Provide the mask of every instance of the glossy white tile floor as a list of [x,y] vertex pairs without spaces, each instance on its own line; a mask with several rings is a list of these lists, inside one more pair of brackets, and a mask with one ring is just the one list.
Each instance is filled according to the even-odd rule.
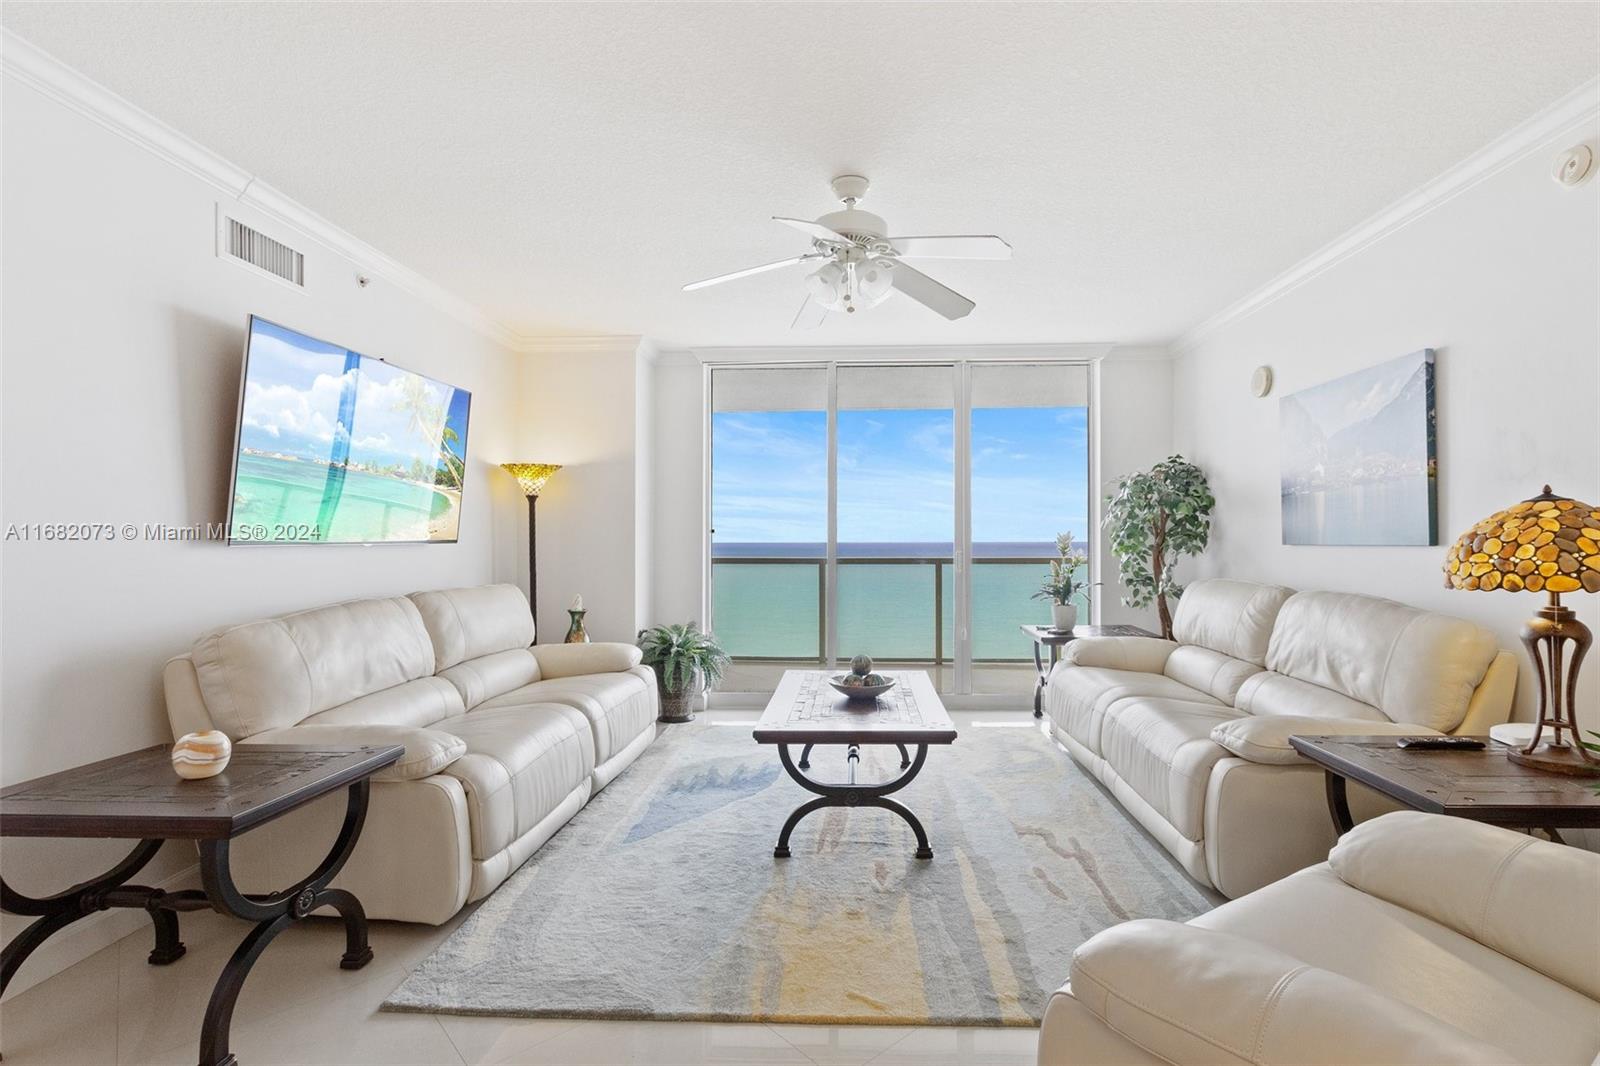
[[[429,1064],[589,1064],[814,1063],[820,1066],[939,1064],[1032,1065],[1036,1055],[1037,1030],[575,1021],[380,1013],[378,1005],[457,925],[464,915],[440,928],[373,922],[374,962],[357,973],[339,970],[343,928],[335,921],[312,919],[282,933],[256,964],[239,999],[232,1029],[232,1049],[244,1066],[358,1063]],[[0,1005],[0,1048],[5,1065],[134,1063],[193,1064],[197,1058],[199,1025],[213,982],[248,926],[209,912],[181,916],[186,956],[168,967],[151,967],[144,961],[151,942],[142,930]],[[1031,715],[953,715],[959,725],[1033,725]],[[750,718],[747,713],[718,711],[712,719],[739,726]]]

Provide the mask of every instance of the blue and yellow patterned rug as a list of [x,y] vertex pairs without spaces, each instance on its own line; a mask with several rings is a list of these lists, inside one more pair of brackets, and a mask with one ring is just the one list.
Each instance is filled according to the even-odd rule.
[[[588,1018],[920,1025],[1037,1025],[1049,994],[1067,979],[1072,949],[1099,930],[1134,916],[1186,920],[1209,908],[1207,897],[1041,732],[1033,728],[967,727],[952,747],[931,749],[922,774],[898,796],[926,825],[936,858],[918,862],[910,829],[887,810],[834,808],[811,815],[795,830],[790,860],[771,857],[776,835],[789,811],[811,796],[783,774],[774,748],[755,744],[748,726],[701,723],[673,727],[487,900],[384,1003],[385,1010]],[[863,781],[897,776],[895,749],[863,748]],[[843,780],[843,748],[818,748],[812,775]]]

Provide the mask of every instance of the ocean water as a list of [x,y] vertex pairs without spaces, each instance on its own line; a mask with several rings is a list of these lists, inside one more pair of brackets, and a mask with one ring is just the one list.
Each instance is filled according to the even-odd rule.
[[[954,652],[954,579],[950,544],[878,543],[839,545],[839,655],[868,654],[878,659],[952,660]],[[817,659],[821,640],[824,544],[719,544],[714,547],[712,585],[713,628],[722,644],[735,657]],[[1030,599],[1048,573],[1048,559],[1055,556],[1054,543],[975,544],[972,571],[973,655],[978,660],[1031,660],[1031,642],[1017,629],[1020,624],[1050,624],[1049,602]]]
[[[240,454],[236,476],[232,526],[236,539],[344,542],[379,542],[393,540],[454,539],[457,516],[453,499],[449,493],[415,482],[348,469],[328,530],[317,525],[329,468],[315,463],[268,455]],[[266,530],[265,534],[245,532],[248,527]]]

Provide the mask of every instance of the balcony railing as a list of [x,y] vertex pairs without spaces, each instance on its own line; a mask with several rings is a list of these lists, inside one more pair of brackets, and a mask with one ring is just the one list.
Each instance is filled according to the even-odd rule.
[[[839,557],[839,653],[843,658],[861,650],[884,662],[944,664],[954,660],[953,560],[949,557]],[[713,623],[720,641],[736,661],[826,663],[827,601],[826,560],[817,558],[730,556],[713,558]],[[976,559],[972,564],[972,642],[974,663],[1031,663],[1031,653],[1017,629],[1019,623],[1048,621],[1048,606],[1029,599],[1047,573],[1050,557]]]

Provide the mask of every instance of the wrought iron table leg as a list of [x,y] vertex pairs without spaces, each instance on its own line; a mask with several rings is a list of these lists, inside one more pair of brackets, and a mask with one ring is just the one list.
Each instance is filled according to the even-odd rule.
[[798,765],[800,769],[805,770],[810,768],[810,755],[814,746],[813,744],[806,744],[803,749],[801,755]]
[[862,784],[854,781],[855,768],[859,755],[859,744],[849,744],[850,783],[841,784],[817,781],[800,772],[807,764],[806,756],[814,745],[805,745],[799,766],[792,759],[788,744],[778,744],[780,761],[791,778],[818,797],[803,804],[791,813],[781,830],[774,852],[776,858],[791,858],[790,838],[796,826],[808,815],[823,808],[869,806],[882,808],[898,815],[912,828],[917,840],[916,859],[932,859],[932,853],[926,833],[919,820],[903,805],[886,797],[908,785],[921,770],[927,756],[927,745],[917,745],[915,755],[911,757],[905,744],[896,744],[902,757],[902,775],[889,781],[876,784]]
[[[139,907],[148,909],[147,903],[164,895],[158,889],[124,884],[151,861],[162,845],[163,840],[150,839],[139,842],[117,866],[99,877],[47,897],[30,897],[13,889],[0,880],[0,909],[12,914],[39,918],[0,949],[0,992],[4,991],[23,962],[52,935],[76,921],[112,907]],[[175,914],[149,909],[155,928],[156,942],[149,961],[157,964],[173,961],[184,953]]]
[[1347,799],[1345,778],[1329,770],[1325,770],[1325,791],[1330,813],[1338,834],[1342,836],[1354,826]]
[[1043,716],[1042,705],[1043,694],[1046,682],[1046,673],[1041,652],[1041,643],[1036,640],[1033,644],[1033,656],[1038,677],[1036,684],[1033,701],[1033,711],[1036,718]]
[[365,819],[371,783],[365,779],[350,786],[345,819],[331,851],[312,874],[287,890],[271,894],[247,894],[239,890],[231,877],[228,840],[201,841],[201,876],[206,898],[217,911],[256,922],[222,970],[207,1008],[201,1031],[200,1066],[233,1066],[237,1060],[228,1047],[233,1009],[250,970],[270,942],[287,927],[323,907],[334,907],[345,923],[346,947],[340,967],[357,970],[372,960],[365,913],[356,897],[348,892],[327,887],[349,858]]

